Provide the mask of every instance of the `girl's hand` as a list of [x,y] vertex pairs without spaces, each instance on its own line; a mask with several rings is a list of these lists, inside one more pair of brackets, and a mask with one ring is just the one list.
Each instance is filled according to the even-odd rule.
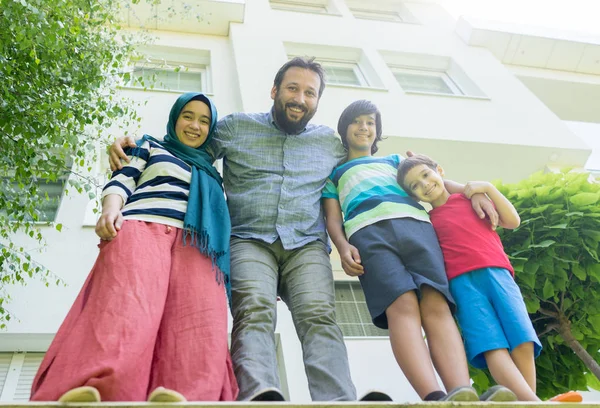
[[96,234],[103,240],[111,241],[113,239],[117,236],[117,233],[121,228],[123,222],[123,218],[122,214],[120,210],[110,210],[104,211],[103,212],[97,223],[95,230]]

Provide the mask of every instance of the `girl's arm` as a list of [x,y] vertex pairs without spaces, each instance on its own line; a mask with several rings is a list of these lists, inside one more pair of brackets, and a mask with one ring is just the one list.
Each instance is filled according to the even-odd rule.
[[102,201],[102,213],[97,223],[95,230],[96,234],[103,240],[109,241],[116,237],[117,233],[121,228],[123,221],[123,217],[121,211],[123,204],[123,200],[121,196],[117,194],[109,194],[104,197]]
[[476,182],[468,182],[465,186],[464,191],[464,195],[469,198],[478,193],[486,194],[495,206],[499,216],[499,221],[498,225],[504,228],[511,229],[517,228],[520,224],[520,218],[515,208],[512,204],[495,186],[488,182],[474,181]]
[[325,213],[327,230],[340,255],[342,266],[346,274],[350,276],[359,276],[364,273],[364,269],[361,264],[360,256],[357,248],[353,246],[347,241],[343,228],[343,221],[341,208],[338,200],[333,198],[322,198]]

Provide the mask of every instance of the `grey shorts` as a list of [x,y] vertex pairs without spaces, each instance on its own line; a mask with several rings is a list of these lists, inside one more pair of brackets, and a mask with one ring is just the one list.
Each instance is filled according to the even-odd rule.
[[350,238],[349,242],[359,250],[365,273],[359,277],[374,325],[384,329],[388,328],[386,310],[399,296],[414,289],[420,297],[420,289],[422,285],[427,285],[437,290],[445,296],[453,313],[456,307],[449,289],[442,253],[432,224],[410,218],[398,218],[378,222],[363,228],[353,234]]

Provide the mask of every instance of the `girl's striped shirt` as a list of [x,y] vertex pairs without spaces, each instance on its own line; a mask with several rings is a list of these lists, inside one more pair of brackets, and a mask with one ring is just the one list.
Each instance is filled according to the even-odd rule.
[[429,217],[424,208],[408,195],[398,184],[396,180],[397,168],[402,158],[398,155],[391,155],[383,157],[366,156],[350,160],[334,169],[330,176],[322,193],[322,198],[333,198],[339,201],[344,217],[344,227],[347,238],[360,229],[382,220],[408,217],[423,221],[429,222]]
[[183,229],[183,221],[186,213],[191,179],[191,167],[173,155],[156,142],[146,141],[140,147],[139,157],[129,155],[131,161],[121,169],[113,172],[111,180],[104,186],[101,199],[110,194],[116,194],[120,196],[125,204],[121,210],[124,218],[128,220],[136,220],[159,223]]

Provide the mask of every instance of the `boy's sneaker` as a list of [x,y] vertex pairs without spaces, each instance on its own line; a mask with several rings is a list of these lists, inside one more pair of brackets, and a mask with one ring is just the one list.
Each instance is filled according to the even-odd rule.
[[477,393],[473,387],[467,386],[461,386],[463,387],[458,387],[449,392],[445,397],[440,400],[443,401],[457,401],[472,402],[479,401],[479,397]]
[[480,397],[480,401],[497,402],[513,402],[518,400],[516,394],[506,387],[500,385],[496,385],[491,387],[483,393]]
[[392,401],[392,398],[387,394],[381,391],[373,390],[368,392],[362,397],[361,397],[359,401]]
[[70,390],[64,393],[58,400],[58,402],[65,403],[86,403],[101,402],[99,391],[95,388],[90,386],[82,386]]
[[582,396],[579,392],[575,391],[569,391],[569,392],[561,394],[558,395],[550,399],[550,401],[555,402],[582,402]]
[[187,400],[183,395],[176,391],[162,387],[158,387],[152,391],[148,398],[148,402],[161,403],[169,403],[186,402]]

